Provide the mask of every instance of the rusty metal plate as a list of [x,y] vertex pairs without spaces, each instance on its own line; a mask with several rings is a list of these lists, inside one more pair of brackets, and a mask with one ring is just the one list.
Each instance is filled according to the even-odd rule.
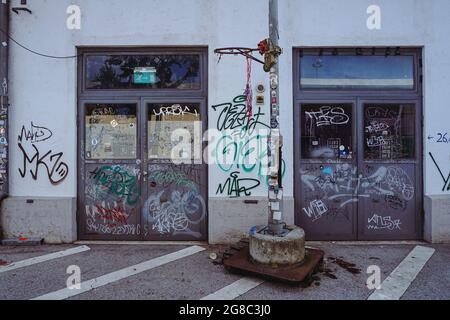
[[287,266],[272,267],[251,262],[249,247],[244,248],[223,261],[225,268],[231,272],[260,277],[270,280],[278,281],[286,283],[299,285],[308,281],[312,275],[318,271],[320,266],[323,262],[324,252],[316,249],[306,249],[305,260],[299,264]]

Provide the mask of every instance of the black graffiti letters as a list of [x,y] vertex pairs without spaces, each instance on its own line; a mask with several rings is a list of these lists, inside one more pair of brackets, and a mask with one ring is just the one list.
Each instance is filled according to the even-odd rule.
[[19,137],[19,141],[23,141],[24,137],[26,142],[27,141],[32,143],[36,143],[45,141],[51,138],[53,135],[52,131],[47,128],[43,127],[35,126],[33,122],[31,122],[31,129],[28,130],[23,126]]
[[49,139],[54,135],[48,128],[36,126],[31,122],[31,129],[27,130],[25,126],[22,127],[21,133],[18,138],[18,146],[22,153],[23,157],[22,167],[18,169],[22,178],[25,178],[28,172],[29,172],[34,180],[38,179],[39,168],[44,167],[46,170],[50,182],[54,185],[61,183],[67,176],[69,171],[68,165],[62,161],[63,152],[55,153],[51,150],[50,150],[45,153],[41,152],[36,145]]
[[260,118],[265,114],[261,112],[261,108],[258,108],[250,117],[250,113],[245,104],[246,98],[243,94],[242,96],[238,96],[233,99],[233,103],[225,103],[212,106],[215,112],[221,109],[221,111],[217,121],[217,128],[219,131],[228,130],[233,130],[238,129],[247,130],[250,135],[253,133],[257,125],[259,124],[267,128],[270,127],[260,121]]
[[219,184],[216,194],[221,194],[226,193],[227,196],[236,197],[241,197],[241,194],[244,194],[246,196],[251,196],[251,190],[256,188],[260,185],[260,181],[256,179],[248,178],[239,178],[239,173],[240,172],[236,171],[231,173],[228,179],[223,184]]
[[444,184],[442,190],[443,192],[448,191],[450,191],[450,172],[447,178],[446,178],[439,165],[435,159],[432,153],[430,152],[429,154],[435,165],[440,175],[443,180]]

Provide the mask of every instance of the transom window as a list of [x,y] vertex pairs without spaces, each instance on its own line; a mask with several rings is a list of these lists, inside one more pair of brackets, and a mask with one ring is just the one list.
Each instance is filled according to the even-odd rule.
[[174,89],[197,90],[201,88],[200,69],[200,54],[194,54],[100,54],[95,54],[86,56],[85,83],[86,89],[95,90],[122,89]]
[[360,50],[353,52],[344,50],[340,52],[336,49],[329,51],[320,51],[316,53],[311,52],[302,56],[300,60],[300,85],[302,89],[384,89],[411,90],[415,88],[414,73],[414,56],[409,54],[400,54],[401,51],[390,51]]

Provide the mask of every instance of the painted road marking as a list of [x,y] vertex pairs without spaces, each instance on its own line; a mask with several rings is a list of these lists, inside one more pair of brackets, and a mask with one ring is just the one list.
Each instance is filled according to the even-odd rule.
[[244,294],[254,288],[258,286],[264,282],[264,280],[257,279],[255,278],[245,277],[211,294],[200,299],[201,300],[232,300]]
[[205,250],[204,248],[197,246],[193,246],[156,258],[110,273],[104,275],[81,283],[81,289],[63,289],[40,296],[31,300],[61,300],[87,292],[99,287],[103,286],[152,269],[177,260],[197,253]]
[[380,290],[377,290],[369,296],[368,300],[399,300],[434,253],[436,249],[420,246],[416,246],[388,277],[382,282]]
[[90,250],[89,246],[81,246],[73,248],[53,253],[32,258],[12,263],[8,265],[4,266],[0,266],[0,273],[9,271],[25,267],[55,259],[75,254]]

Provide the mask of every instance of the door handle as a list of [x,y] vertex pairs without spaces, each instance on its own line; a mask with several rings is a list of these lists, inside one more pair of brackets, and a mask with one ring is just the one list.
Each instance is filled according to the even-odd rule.
[[140,180],[142,176],[144,182],[145,180],[146,182],[146,179],[148,176],[149,175],[147,171],[143,171],[139,173],[139,180]]

